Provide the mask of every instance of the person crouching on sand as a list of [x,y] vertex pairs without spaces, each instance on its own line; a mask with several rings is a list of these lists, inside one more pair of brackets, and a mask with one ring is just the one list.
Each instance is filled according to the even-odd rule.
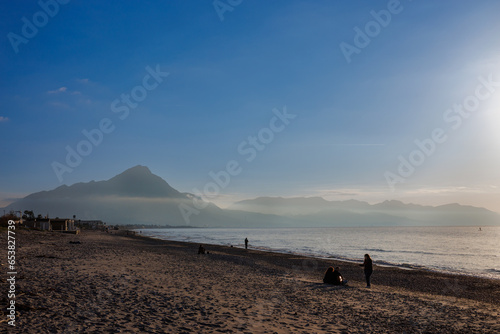
[[340,267],[336,266],[334,271],[333,273],[336,278],[336,282],[339,283],[335,285],[346,285],[348,282],[342,275],[340,272]]
[[363,264],[359,265],[364,267],[364,272],[367,285],[366,287],[369,288],[371,287],[370,280],[371,274],[373,273],[373,269],[372,260],[369,255],[370,254],[365,254],[364,256],[364,260]]
[[329,267],[325,273],[323,280],[324,283],[327,284],[333,284],[334,278],[333,273],[334,269],[333,267]]
[[329,267],[325,273],[325,275],[323,279],[323,282],[327,284],[338,285],[346,285],[348,281],[344,279],[340,272],[340,268],[339,267],[333,268],[334,267]]

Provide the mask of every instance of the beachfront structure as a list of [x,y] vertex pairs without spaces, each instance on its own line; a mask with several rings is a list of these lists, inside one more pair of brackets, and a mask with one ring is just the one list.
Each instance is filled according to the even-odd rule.
[[45,230],[51,230],[52,228],[51,229],[50,219],[46,218],[39,218],[32,220],[28,220],[24,221],[24,226],[25,226],[32,229]]
[[79,220],[78,223],[79,226],[84,229],[103,230],[107,229],[106,228],[106,223],[105,223],[100,220]]
[[49,218],[38,218],[34,220],[25,221],[24,226],[34,229],[52,231],[76,231],[74,219],[61,219],[57,218],[53,219]]
[[52,230],[55,231],[75,231],[74,220],[70,219],[50,219],[50,222],[52,226]]
[[48,219],[40,219],[39,224],[39,229],[42,230],[49,230],[53,229],[51,227],[50,219],[46,218]]

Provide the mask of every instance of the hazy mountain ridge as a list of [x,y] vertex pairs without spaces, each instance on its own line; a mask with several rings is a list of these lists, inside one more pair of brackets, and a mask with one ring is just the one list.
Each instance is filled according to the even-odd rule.
[[106,181],[92,181],[85,183],[77,183],[70,186],[63,185],[51,191],[44,191],[32,194],[26,197],[30,199],[64,198],[69,196],[72,197],[86,197],[98,195],[104,196],[106,195],[117,196],[140,197],[166,197],[187,198],[186,194],[182,194],[173,188],[163,179],[155,175],[146,167],[140,165],[131,168],[118,175]]
[[[110,224],[153,224],[173,226],[228,227],[243,227],[252,222],[252,226],[264,227],[271,226],[282,226],[281,217],[270,216],[264,219],[262,214],[252,213],[242,213],[224,210],[211,203],[204,203],[206,208],[200,210],[195,207],[192,199],[196,197],[198,203],[203,203],[201,199],[191,193],[182,193],[171,187],[166,181],[152,173],[146,166],[135,166],[107,180],[78,183],[68,186],[64,185],[49,191],[43,191],[31,194],[5,207],[5,211],[32,210],[37,214],[48,215],[52,217],[74,217],[83,220],[102,220]],[[197,214],[190,214],[187,222],[180,210],[181,205],[190,206]]]
[[348,221],[356,225],[469,225],[500,225],[500,215],[487,209],[454,203],[436,206],[427,206],[410,203],[407,204],[397,200],[388,200],[381,203],[371,204],[367,202],[355,200],[337,201],[329,201],[319,197],[297,197],[291,198],[273,197],[261,197],[245,200],[234,203],[230,208],[245,211],[283,215],[298,221],[302,221],[321,226],[333,221]]
[[[459,205],[455,203],[433,207],[405,203],[395,200],[374,204],[352,199],[344,201],[329,201],[319,197],[296,197],[292,198],[274,197],[260,197],[238,202],[227,209],[222,209],[212,203],[205,203],[198,197],[196,201],[207,206],[203,209],[196,208],[193,203],[193,194],[180,192],[173,188],[164,180],[143,166],[135,166],[105,181],[92,181],[84,183],[77,183],[70,186],[63,185],[50,191],[43,191],[31,194],[7,206],[4,210],[32,210],[37,214],[48,214],[52,217],[76,217],[83,220],[98,219],[113,224],[152,224],[176,226],[184,225],[214,227],[302,227],[408,225],[496,225],[500,223],[500,215],[483,208]],[[181,206],[193,208],[193,212],[187,221],[180,210]]]

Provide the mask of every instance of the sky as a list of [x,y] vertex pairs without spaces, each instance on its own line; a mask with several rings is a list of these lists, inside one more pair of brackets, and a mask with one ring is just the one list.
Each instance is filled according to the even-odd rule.
[[106,180],[133,166],[144,165],[179,191],[196,193],[224,208],[236,201],[261,196],[321,196],[330,200],[356,199],[373,203],[392,200],[428,205],[455,203],[485,207],[500,213],[500,30],[499,1],[305,1],[297,0],[135,1],[3,1],[0,5],[0,155],[0,207],[31,193],[80,182]]

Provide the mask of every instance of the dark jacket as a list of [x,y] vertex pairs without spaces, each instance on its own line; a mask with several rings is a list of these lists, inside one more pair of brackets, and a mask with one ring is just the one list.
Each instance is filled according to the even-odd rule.
[[365,259],[363,265],[365,274],[366,273],[371,273],[373,272],[373,268],[372,261],[371,259]]
[[337,271],[327,271],[325,274],[323,281],[324,283],[336,285],[342,285],[343,279],[342,275]]

